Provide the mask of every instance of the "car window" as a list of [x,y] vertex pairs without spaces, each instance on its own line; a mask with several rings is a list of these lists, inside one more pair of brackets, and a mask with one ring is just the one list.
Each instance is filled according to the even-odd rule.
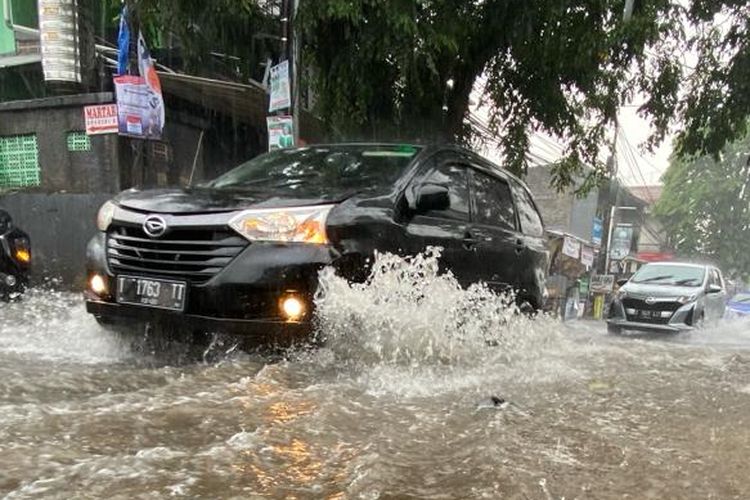
[[479,223],[512,230],[516,230],[516,217],[510,187],[506,181],[472,169],[471,180],[471,187],[474,200],[474,206],[473,221]]
[[522,231],[527,235],[540,237],[544,235],[544,229],[542,219],[527,189],[517,183],[515,191],[517,195],[516,199],[518,212]]
[[716,269],[712,269],[710,273],[710,278],[709,285],[716,285],[723,288],[722,282],[719,271]]
[[631,280],[634,283],[648,283],[658,285],[670,285],[696,287],[702,286],[705,277],[706,269],[702,267],[686,265],[660,264],[647,264],[637,271]]
[[465,166],[454,163],[442,163],[430,171],[423,179],[419,181],[419,185],[428,184],[434,184],[446,186],[449,192],[450,205],[448,209],[440,211],[429,211],[423,215],[433,216],[464,221],[469,221],[469,195],[467,175],[467,170]]

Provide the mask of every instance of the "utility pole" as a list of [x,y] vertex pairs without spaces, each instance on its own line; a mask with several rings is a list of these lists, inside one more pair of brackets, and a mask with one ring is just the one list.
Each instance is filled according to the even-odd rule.
[[[604,265],[603,274],[609,274],[611,236],[613,232],[613,227],[620,196],[620,188],[617,178],[618,169],[617,158],[617,142],[619,134],[619,122],[617,114],[619,110],[619,105],[614,120],[614,138],[612,143],[610,161],[608,162],[610,178],[609,182],[608,199],[608,204],[609,210],[605,210],[605,218],[603,228],[608,237],[602,249],[604,258],[600,257],[600,265],[602,260]],[[634,0],[626,0],[623,13],[623,22],[628,23],[632,17],[634,5]]]

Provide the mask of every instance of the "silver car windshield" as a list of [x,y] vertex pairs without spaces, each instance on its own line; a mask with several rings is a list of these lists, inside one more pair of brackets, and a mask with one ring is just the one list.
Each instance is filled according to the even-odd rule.
[[705,275],[705,268],[693,266],[667,265],[650,264],[640,269],[633,277],[631,281],[634,283],[649,283],[661,285],[691,286],[696,287],[702,285]]

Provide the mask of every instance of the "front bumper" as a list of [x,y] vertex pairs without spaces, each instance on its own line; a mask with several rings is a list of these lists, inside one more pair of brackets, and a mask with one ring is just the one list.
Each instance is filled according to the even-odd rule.
[[[109,293],[98,295],[87,289],[85,293],[87,311],[105,322],[126,326],[134,322],[173,325],[186,332],[225,333],[256,338],[260,341],[284,340],[292,337],[307,336],[312,332],[313,297],[318,285],[318,273],[323,267],[336,264],[340,255],[332,246],[320,245],[257,243],[248,246],[218,273],[205,283],[188,285],[185,310],[181,312],[118,303],[113,292],[118,275],[109,268],[105,235],[100,233],[90,241],[87,251],[87,271],[90,279],[95,273],[106,280]],[[307,306],[307,314],[299,321],[286,321],[279,312],[280,297],[293,294],[303,299]],[[182,279],[174,275],[164,276],[134,272],[126,275],[155,279]]]
[[86,297],[86,306],[87,312],[97,317],[122,325],[131,325],[135,323],[149,323],[164,326],[173,326],[177,328],[186,330],[186,333],[200,332],[205,333],[221,333],[249,337],[260,342],[272,342],[285,343],[291,340],[307,337],[312,333],[312,325],[309,321],[291,322],[269,319],[228,319],[192,314],[174,313],[152,308],[125,305],[98,300],[91,294],[87,292]]
[[694,302],[682,305],[674,311],[670,311],[670,316],[664,322],[658,321],[639,321],[633,318],[629,318],[624,305],[620,300],[614,299],[610,305],[609,316],[607,320],[608,325],[618,327],[625,330],[629,329],[633,330],[650,331],[676,332],[689,330],[693,329],[692,323],[698,303]]

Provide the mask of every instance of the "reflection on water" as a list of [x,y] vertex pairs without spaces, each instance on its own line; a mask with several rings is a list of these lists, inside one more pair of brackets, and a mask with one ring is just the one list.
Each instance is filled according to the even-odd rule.
[[506,300],[477,287],[464,292],[450,276],[437,276],[435,257],[429,254],[409,262],[385,256],[367,286],[351,286],[327,271],[318,301],[322,333],[328,341],[322,348],[290,352],[282,359],[232,351],[206,363],[199,353],[190,363],[139,349],[102,330],[85,312],[78,296],[53,292],[32,292],[23,303],[0,306],[0,494],[12,498],[254,497],[331,498],[744,498],[750,486],[745,470],[750,439],[750,324],[728,322],[705,330],[665,336],[608,336],[600,323],[578,322],[563,326],[547,318],[530,319],[514,314]]

